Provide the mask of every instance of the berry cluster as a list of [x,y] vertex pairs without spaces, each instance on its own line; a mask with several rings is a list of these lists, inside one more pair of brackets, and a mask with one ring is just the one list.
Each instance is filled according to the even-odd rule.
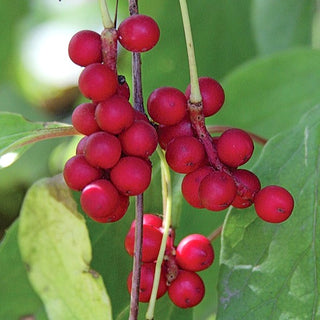
[[149,95],[147,106],[149,115],[158,125],[157,131],[160,146],[164,149],[167,162],[171,169],[178,173],[185,174],[182,184],[182,194],[188,203],[197,208],[204,208],[214,211],[220,211],[232,206],[238,208],[246,208],[254,203],[257,214],[264,220],[270,222],[282,222],[289,217],[293,209],[293,199],[289,192],[280,186],[268,186],[261,190],[261,185],[257,176],[251,171],[238,168],[251,158],[254,148],[254,144],[249,134],[241,129],[233,128],[226,130],[219,136],[211,137],[205,127],[205,118],[213,115],[219,111],[223,104],[225,98],[223,89],[217,81],[209,77],[203,77],[198,79],[202,100],[202,109],[190,103],[190,84],[184,93],[175,88],[169,87],[158,88]]
[[73,190],[81,191],[80,203],[85,213],[97,222],[113,222],[121,219],[127,210],[129,203],[129,196],[133,196],[143,193],[149,185],[151,180],[151,163],[149,158],[156,149],[158,142],[156,129],[149,122],[146,116],[134,109],[129,102],[130,92],[124,77],[116,73],[116,54],[117,40],[128,50],[139,52],[150,50],[157,42],[159,38],[159,29],[156,23],[152,18],[142,15],[135,15],[124,20],[119,26],[118,30],[110,29],[105,29],[101,35],[93,31],[85,30],[76,33],[69,42],[68,52],[71,60],[76,64],[84,68],[79,77],[79,88],[82,94],[92,101],[83,103],[75,108],[72,115],[72,123],[75,129],[84,136],[77,146],[76,155],[67,161],[64,168],[64,177],[67,184]]
[[[174,304],[182,308],[190,308],[200,303],[204,297],[205,291],[205,287],[201,277],[196,273],[210,267],[214,259],[214,251],[209,239],[200,234],[191,234],[182,239],[177,246],[174,246],[174,233],[172,229],[166,245],[165,256],[162,265],[158,290],[157,294],[157,298],[162,297],[167,291],[170,298]],[[160,248],[163,231],[162,228],[162,220],[159,216],[152,214],[144,214],[143,221],[142,263],[141,272],[139,302],[148,302],[150,299],[153,283],[156,262]],[[133,222],[125,239],[125,249],[133,257],[134,246],[135,220]],[[132,272],[128,275],[127,284],[129,292],[131,292],[132,280]]]

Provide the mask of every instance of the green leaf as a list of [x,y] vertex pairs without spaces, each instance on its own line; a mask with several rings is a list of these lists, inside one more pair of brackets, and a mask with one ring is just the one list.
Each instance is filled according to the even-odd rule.
[[227,219],[223,230],[219,291],[219,300],[218,319],[316,319],[320,317],[319,281],[320,259],[319,215],[320,147],[320,106],[318,105],[308,112],[294,128],[279,135],[270,140],[264,149],[260,159],[253,170],[259,177],[263,186],[271,184],[281,185],[291,192],[295,200],[295,207],[291,216],[287,221],[280,224],[270,224],[259,219],[252,208],[246,211],[232,210]]
[[89,267],[92,257],[90,241],[84,219],[76,210],[76,204],[73,200],[68,189],[60,175],[55,177],[41,180],[33,185],[29,190],[25,198],[21,211],[18,239],[23,261],[26,263],[30,282],[43,301],[49,319],[73,320],[87,319],[112,319],[110,302],[100,275]]
[[16,221],[8,230],[0,245],[0,299],[1,303],[0,314],[0,319],[12,320],[21,319],[27,316],[33,316],[38,320],[48,320],[42,303],[38,296],[34,291],[29,282],[24,264],[22,262],[17,240],[18,226],[18,221]]
[[315,9],[315,0],[289,0],[285,1],[271,0],[254,0],[252,5],[252,20],[253,28],[258,49],[261,54],[266,54],[296,46],[307,45],[311,45],[311,36],[313,17]]
[[312,108],[316,104],[320,103],[320,69],[320,51],[309,49],[295,49],[254,60],[238,68],[223,81],[223,85],[226,95],[226,101],[219,113],[208,119],[208,123],[215,124],[228,125],[245,129],[253,132],[264,137],[269,138],[282,131],[288,129],[298,122],[302,115]]
[[8,166],[12,164],[29,146],[37,141],[45,139],[57,137],[74,134],[76,133],[70,125],[56,122],[31,122],[27,120],[20,115],[6,112],[0,112],[0,169]]

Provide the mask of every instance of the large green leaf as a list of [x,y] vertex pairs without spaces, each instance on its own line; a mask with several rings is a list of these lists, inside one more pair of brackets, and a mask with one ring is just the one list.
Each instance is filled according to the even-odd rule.
[[281,224],[270,224],[259,219],[253,209],[242,212],[238,210],[232,210],[225,223],[222,241],[221,266],[219,289],[220,295],[219,300],[218,319],[318,319],[320,315],[320,301],[318,293],[320,289],[319,276],[320,259],[319,214],[320,144],[320,105],[309,111],[294,128],[275,137],[267,144],[259,161],[253,170],[260,177],[263,186],[270,184],[276,184],[284,186],[292,193],[295,200],[295,208],[291,217],[285,222]]
[[27,267],[30,282],[44,303],[49,319],[73,320],[80,319],[108,320],[112,319],[110,302],[101,276],[89,266],[92,257],[90,241],[84,219],[77,211],[76,205],[61,175],[56,177],[41,180],[33,185],[29,190],[25,198],[21,211],[18,238],[22,258]]
[[6,233],[4,240],[0,243],[0,299],[1,303],[0,314],[0,319],[12,320],[21,319],[28,316],[33,316],[38,320],[48,320],[42,303],[38,296],[34,291],[31,286],[28,279],[26,270],[21,258],[17,240],[18,226],[18,220],[10,228]]
[[0,112],[0,168],[10,165],[33,143],[40,140],[72,134],[75,134],[71,126],[66,124],[55,122],[30,122],[20,115],[6,112]]
[[253,0],[252,13],[252,23],[256,41],[259,52],[263,54],[285,49],[295,46],[307,45],[311,45],[311,40],[313,16],[315,12],[315,0],[288,0],[284,1],[272,0]]
[[208,119],[208,123],[215,124],[228,125],[243,128],[269,138],[280,132],[289,128],[299,121],[302,115],[320,102],[320,51],[309,49],[295,49],[254,60],[242,66],[225,78],[223,84],[226,94],[226,101],[219,113]]

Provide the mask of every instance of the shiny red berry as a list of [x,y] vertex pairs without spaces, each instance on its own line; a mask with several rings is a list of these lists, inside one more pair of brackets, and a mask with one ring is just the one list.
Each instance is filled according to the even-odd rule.
[[205,291],[205,287],[203,282],[201,278],[197,273],[190,271],[183,270],[179,270],[178,276],[171,284],[168,288],[168,293],[169,297],[174,304],[181,308],[188,308],[193,307],[200,303],[204,297]]
[[118,37],[119,41],[124,48],[130,51],[135,52],[144,52],[149,50],[153,48],[157,43],[159,39],[160,35],[160,31],[158,25],[155,20],[148,16],[140,14],[136,14],[127,18],[121,22],[118,28]]
[[284,221],[288,219],[292,212],[294,207],[294,200],[292,196],[285,188],[278,186],[274,185],[270,185],[260,190],[257,194],[254,201],[255,210],[259,217],[265,221],[273,223],[279,223]]
[[191,234],[181,240],[178,245],[176,249],[176,261],[181,269],[197,272],[209,268],[213,262],[214,258],[214,252],[213,248],[209,239],[204,236],[200,234]]
[[76,33],[71,39],[69,43],[68,50],[69,56],[72,61],[76,64],[83,66],[87,66],[93,63],[101,63],[102,60],[101,38],[99,33],[89,30],[83,30]]

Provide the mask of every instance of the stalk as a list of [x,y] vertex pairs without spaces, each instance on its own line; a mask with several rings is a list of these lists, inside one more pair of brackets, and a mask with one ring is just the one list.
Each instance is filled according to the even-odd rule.
[[107,28],[112,28],[114,27],[114,23],[111,18],[109,12],[107,5],[106,0],[99,0],[100,11],[101,13],[102,21],[104,28],[109,29]]
[[163,235],[161,244],[157,260],[156,265],[153,284],[152,291],[146,315],[146,320],[152,320],[154,317],[154,312],[158,289],[161,272],[162,265],[166,248],[167,241],[170,230],[171,222],[172,205],[172,201],[171,178],[169,168],[166,162],[164,154],[160,147],[158,145],[157,152],[160,159],[161,167],[162,196],[163,202]]
[[[136,196],[136,205],[135,214],[136,218],[134,254],[133,265],[133,269],[132,286],[130,304],[130,311],[129,320],[137,320],[139,311],[139,298],[140,286],[141,266],[142,248],[143,228],[143,194]],[[142,89],[141,70],[141,60],[140,53],[132,53],[132,66],[133,88],[133,108],[141,112],[144,112],[143,101]],[[129,0],[129,9],[130,15],[138,14],[138,0]]]

